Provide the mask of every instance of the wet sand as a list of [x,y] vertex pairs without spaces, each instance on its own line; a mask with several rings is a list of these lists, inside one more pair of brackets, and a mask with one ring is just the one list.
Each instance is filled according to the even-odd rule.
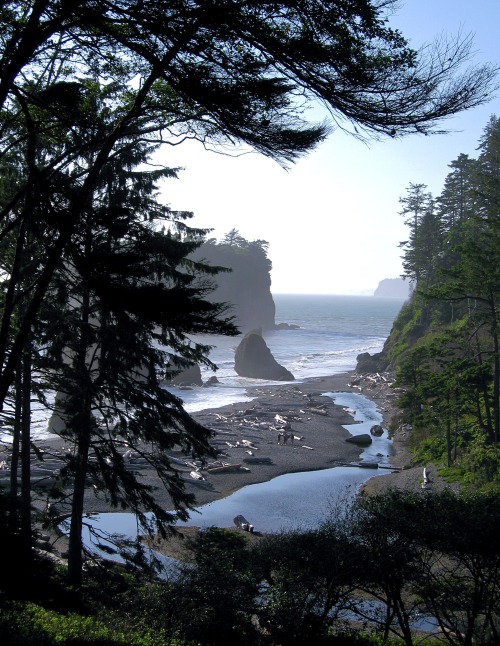
[[[199,472],[203,480],[194,479],[190,474],[194,469],[189,466],[180,466],[187,491],[195,495],[197,506],[222,498],[247,485],[266,481],[283,474],[302,471],[324,469],[357,462],[362,448],[346,441],[351,435],[342,425],[353,424],[352,415],[342,407],[334,404],[331,398],[323,395],[330,392],[352,392],[361,393],[376,403],[383,416],[383,424],[386,428],[395,414],[395,395],[390,386],[390,376],[362,377],[353,373],[344,373],[327,377],[315,378],[304,382],[250,387],[248,395],[256,397],[250,402],[238,403],[194,413],[194,417],[214,432],[213,444],[220,453],[218,457],[220,463],[243,467],[218,472],[201,468]],[[155,487],[155,499],[166,509],[172,509],[171,500],[151,469],[140,469],[141,481]],[[105,496],[88,488],[85,498],[85,513],[114,511]],[[408,466],[409,454],[406,448],[406,438],[399,433],[395,442],[396,453],[391,458],[392,464],[400,468]],[[400,473],[371,479],[366,487],[369,492],[372,481],[376,484],[377,490],[383,490],[388,477],[398,478]],[[42,442],[46,451],[57,451],[63,445],[60,440]],[[172,453],[173,457],[182,458],[181,454]],[[287,434],[286,444],[283,436],[279,433]],[[416,473],[413,479],[418,482]]]
[[[376,403],[383,416],[383,423],[387,428],[394,414],[395,395],[392,391],[389,376],[363,377],[351,372],[311,379],[303,382],[251,387],[248,393],[254,400],[193,413],[194,417],[214,432],[213,446],[218,450],[220,464],[242,465],[242,469],[222,472],[199,470],[203,480],[194,479],[189,475],[194,469],[189,466],[180,467],[187,490],[195,495],[197,506],[226,496],[243,486],[266,481],[283,474],[301,471],[324,469],[357,461],[362,449],[345,441],[351,436],[343,426],[353,423],[352,415],[323,394],[331,392],[350,392],[361,393]],[[106,512],[112,509],[105,496],[88,489],[85,499],[85,512]],[[141,481],[156,487],[156,498],[167,509],[171,508],[169,498],[150,469],[139,469]],[[391,463],[398,467],[408,466],[409,458],[404,437],[396,435],[395,440],[396,451]],[[65,445],[60,439],[41,441],[41,448],[48,453],[57,453]],[[173,451],[172,457],[185,460],[184,456]],[[285,444],[280,430],[289,436]]]
[[294,472],[323,469],[355,461],[359,458],[360,448],[345,441],[350,435],[341,425],[352,423],[352,416],[341,407],[334,405],[331,398],[322,395],[327,392],[349,391],[346,375],[337,375],[333,377],[316,379],[304,383],[254,388],[252,394],[257,397],[251,402],[234,404],[217,409],[196,413],[196,419],[217,432],[213,442],[222,453],[220,459],[225,463],[242,465],[242,469],[231,472],[212,473],[202,472],[207,481],[194,484],[188,482],[188,486],[201,504],[223,497],[244,486],[269,480],[280,475]]
[[[328,392],[360,392],[359,386],[349,386],[355,380],[352,372],[319,378],[295,384],[254,387],[248,392],[256,398],[250,402],[238,403],[194,413],[194,417],[215,432],[213,444],[219,452],[219,461],[224,464],[239,465],[243,468],[220,472],[201,469],[200,474],[204,479],[198,480],[191,477],[192,467],[181,467],[187,491],[195,494],[197,506],[222,498],[247,485],[263,482],[286,473],[324,469],[357,462],[362,449],[345,441],[351,436],[343,426],[353,423],[352,415],[343,408],[334,404],[331,398],[323,395]],[[111,510],[103,498],[88,492],[86,499],[86,510],[97,512]],[[388,416],[390,406],[385,395],[376,400],[379,392],[362,392],[385,410],[383,414]],[[167,509],[171,508],[169,497],[159,486],[156,491],[156,499]],[[153,472],[149,470],[141,473],[141,480],[154,486],[158,485]],[[406,457],[395,455],[393,459],[394,465],[401,466]],[[288,440],[278,437],[285,422]],[[182,458],[180,454],[172,453],[173,457]]]

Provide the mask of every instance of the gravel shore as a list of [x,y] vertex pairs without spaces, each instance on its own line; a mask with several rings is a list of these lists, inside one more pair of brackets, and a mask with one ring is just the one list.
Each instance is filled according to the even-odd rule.
[[[180,466],[187,490],[195,495],[197,506],[226,496],[247,485],[266,481],[285,473],[324,469],[358,461],[361,448],[345,441],[351,434],[342,426],[353,422],[351,414],[323,394],[333,392],[354,392],[361,393],[376,403],[383,416],[383,425],[387,428],[395,413],[395,396],[390,384],[390,376],[363,377],[351,372],[326,377],[310,379],[304,382],[252,387],[248,393],[255,398],[250,402],[239,403],[192,414],[203,424],[215,431],[214,443],[219,452],[220,463],[234,465],[234,469],[209,470],[199,469],[200,480],[190,474],[196,470],[189,466]],[[367,492],[376,493],[390,486],[418,487],[422,469],[408,469],[410,457],[405,434],[397,431],[394,442],[396,451],[392,458],[393,465],[406,471],[373,478],[364,486]],[[96,494],[90,487],[85,496],[85,513],[113,511],[103,494]],[[159,484],[152,470],[145,469],[140,471],[142,481],[156,487],[156,500],[167,509],[173,509],[167,492]],[[43,442],[46,452],[56,452],[62,448],[62,441],[54,440]]]

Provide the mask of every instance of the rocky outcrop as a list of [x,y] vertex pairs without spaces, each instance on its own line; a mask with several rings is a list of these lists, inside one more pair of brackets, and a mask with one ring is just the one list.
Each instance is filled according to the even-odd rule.
[[382,351],[382,353],[376,353],[372,355],[366,352],[367,353],[362,353],[357,356],[356,372],[362,374],[371,374],[383,372],[387,369],[389,362]]
[[246,334],[238,346],[235,353],[235,370],[237,374],[244,377],[277,381],[290,381],[294,380],[293,374],[284,367],[277,363],[265,342],[259,330],[252,330]]
[[55,397],[54,406],[50,417],[47,424],[47,430],[49,433],[53,433],[57,435],[63,432],[67,429],[67,417],[65,413],[65,408],[68,404],[68,396],[58,390]]
[[228,314],[234,317],[234,322],[239,328],[243,332],[259,327],[265,330],[275,329],[275,305],[271,292],[271,263],[267,257],[267,245],[261,241],[248,242],[238,235],[228,243],[224,242],[206,241],[192,256],[194,260],[206,262],[211,265],[227,268],[231,271],[218,273],[213,279],[215,290],[206,297],[210,301],[229,304],[230,308]]
[[195,364],[187,368],[179,370],[172,367],[172,373],[167,370],[166,379],[166,383],[170,385],[183,386],[199,386],[203,385],[200,366]]
[[286,323],[280,323],[275,325],[274,328],[276,330],[293,330],[300,329],[300,326],[299,326],[295,324],[291,324],[284,322]]

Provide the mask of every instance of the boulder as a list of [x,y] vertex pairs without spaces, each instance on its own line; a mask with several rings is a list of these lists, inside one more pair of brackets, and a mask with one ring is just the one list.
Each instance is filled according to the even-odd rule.
[[166,374],[166,380],[167,384],[179,386],[190,386],[194,385],[199,386],[203,385],[200,366],[195,364],[184,369],[175,368],[175,363],[173,360],[173,366],[168,368]]
[[248,522],[244,516],[240,515],[237,515],[233,520],[234,524],[239,528],[245,531],[252,533],[254,532],[254,526],[250,523]]
[[276,330],[295,330],[300,329],[300,326],[295,324],[283,323],[279,323],[274,326],[275,331]]
[[370,445],[372,442],[372,438],[369,434],[365,433],[359,435],[353,436],[346,439],[346,442],[352,443],[358,445],[364,446],[365,445]]
[[382,426],[377,424],[375,425],[373,425],[370,430],[371,435],[373,435],[379,437],[383,435],[384,430]]
[[244,377],[277,381],[290,381],[294,380],[293,374],[284,367],[277,363],[262,337],[261,332],[257,330],[252,330],[245,335],[235,351],[235,370],[238,375]]
[[218,379],[214,374],[213,376],[211,376],[205,381],[203,385],[207,387],[214,386],[220,383]]

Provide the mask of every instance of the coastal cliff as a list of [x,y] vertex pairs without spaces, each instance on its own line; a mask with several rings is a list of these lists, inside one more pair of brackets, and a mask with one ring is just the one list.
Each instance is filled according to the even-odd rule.
[[231,305],[230,313],[235,317],[235,324],[244,332],[256,328],[267,330],[275,328],[275,305],[272,297],[270,271],[273,265],[267,256],[268,243],[262,240],[247,241],[233,229],[219,242],[214,239],[207,240],[193,255],[194,260],[203,260],[211,265],[226,268],[231,270],[217,274],[213,279],[217,289],[207,298],[215,302],[223,302]]
[[388,279],[384,279],[380,281],[374,293],[374,297],[395,298],[408,298],[410,294],[410,282],[401,278],[390,278]]

